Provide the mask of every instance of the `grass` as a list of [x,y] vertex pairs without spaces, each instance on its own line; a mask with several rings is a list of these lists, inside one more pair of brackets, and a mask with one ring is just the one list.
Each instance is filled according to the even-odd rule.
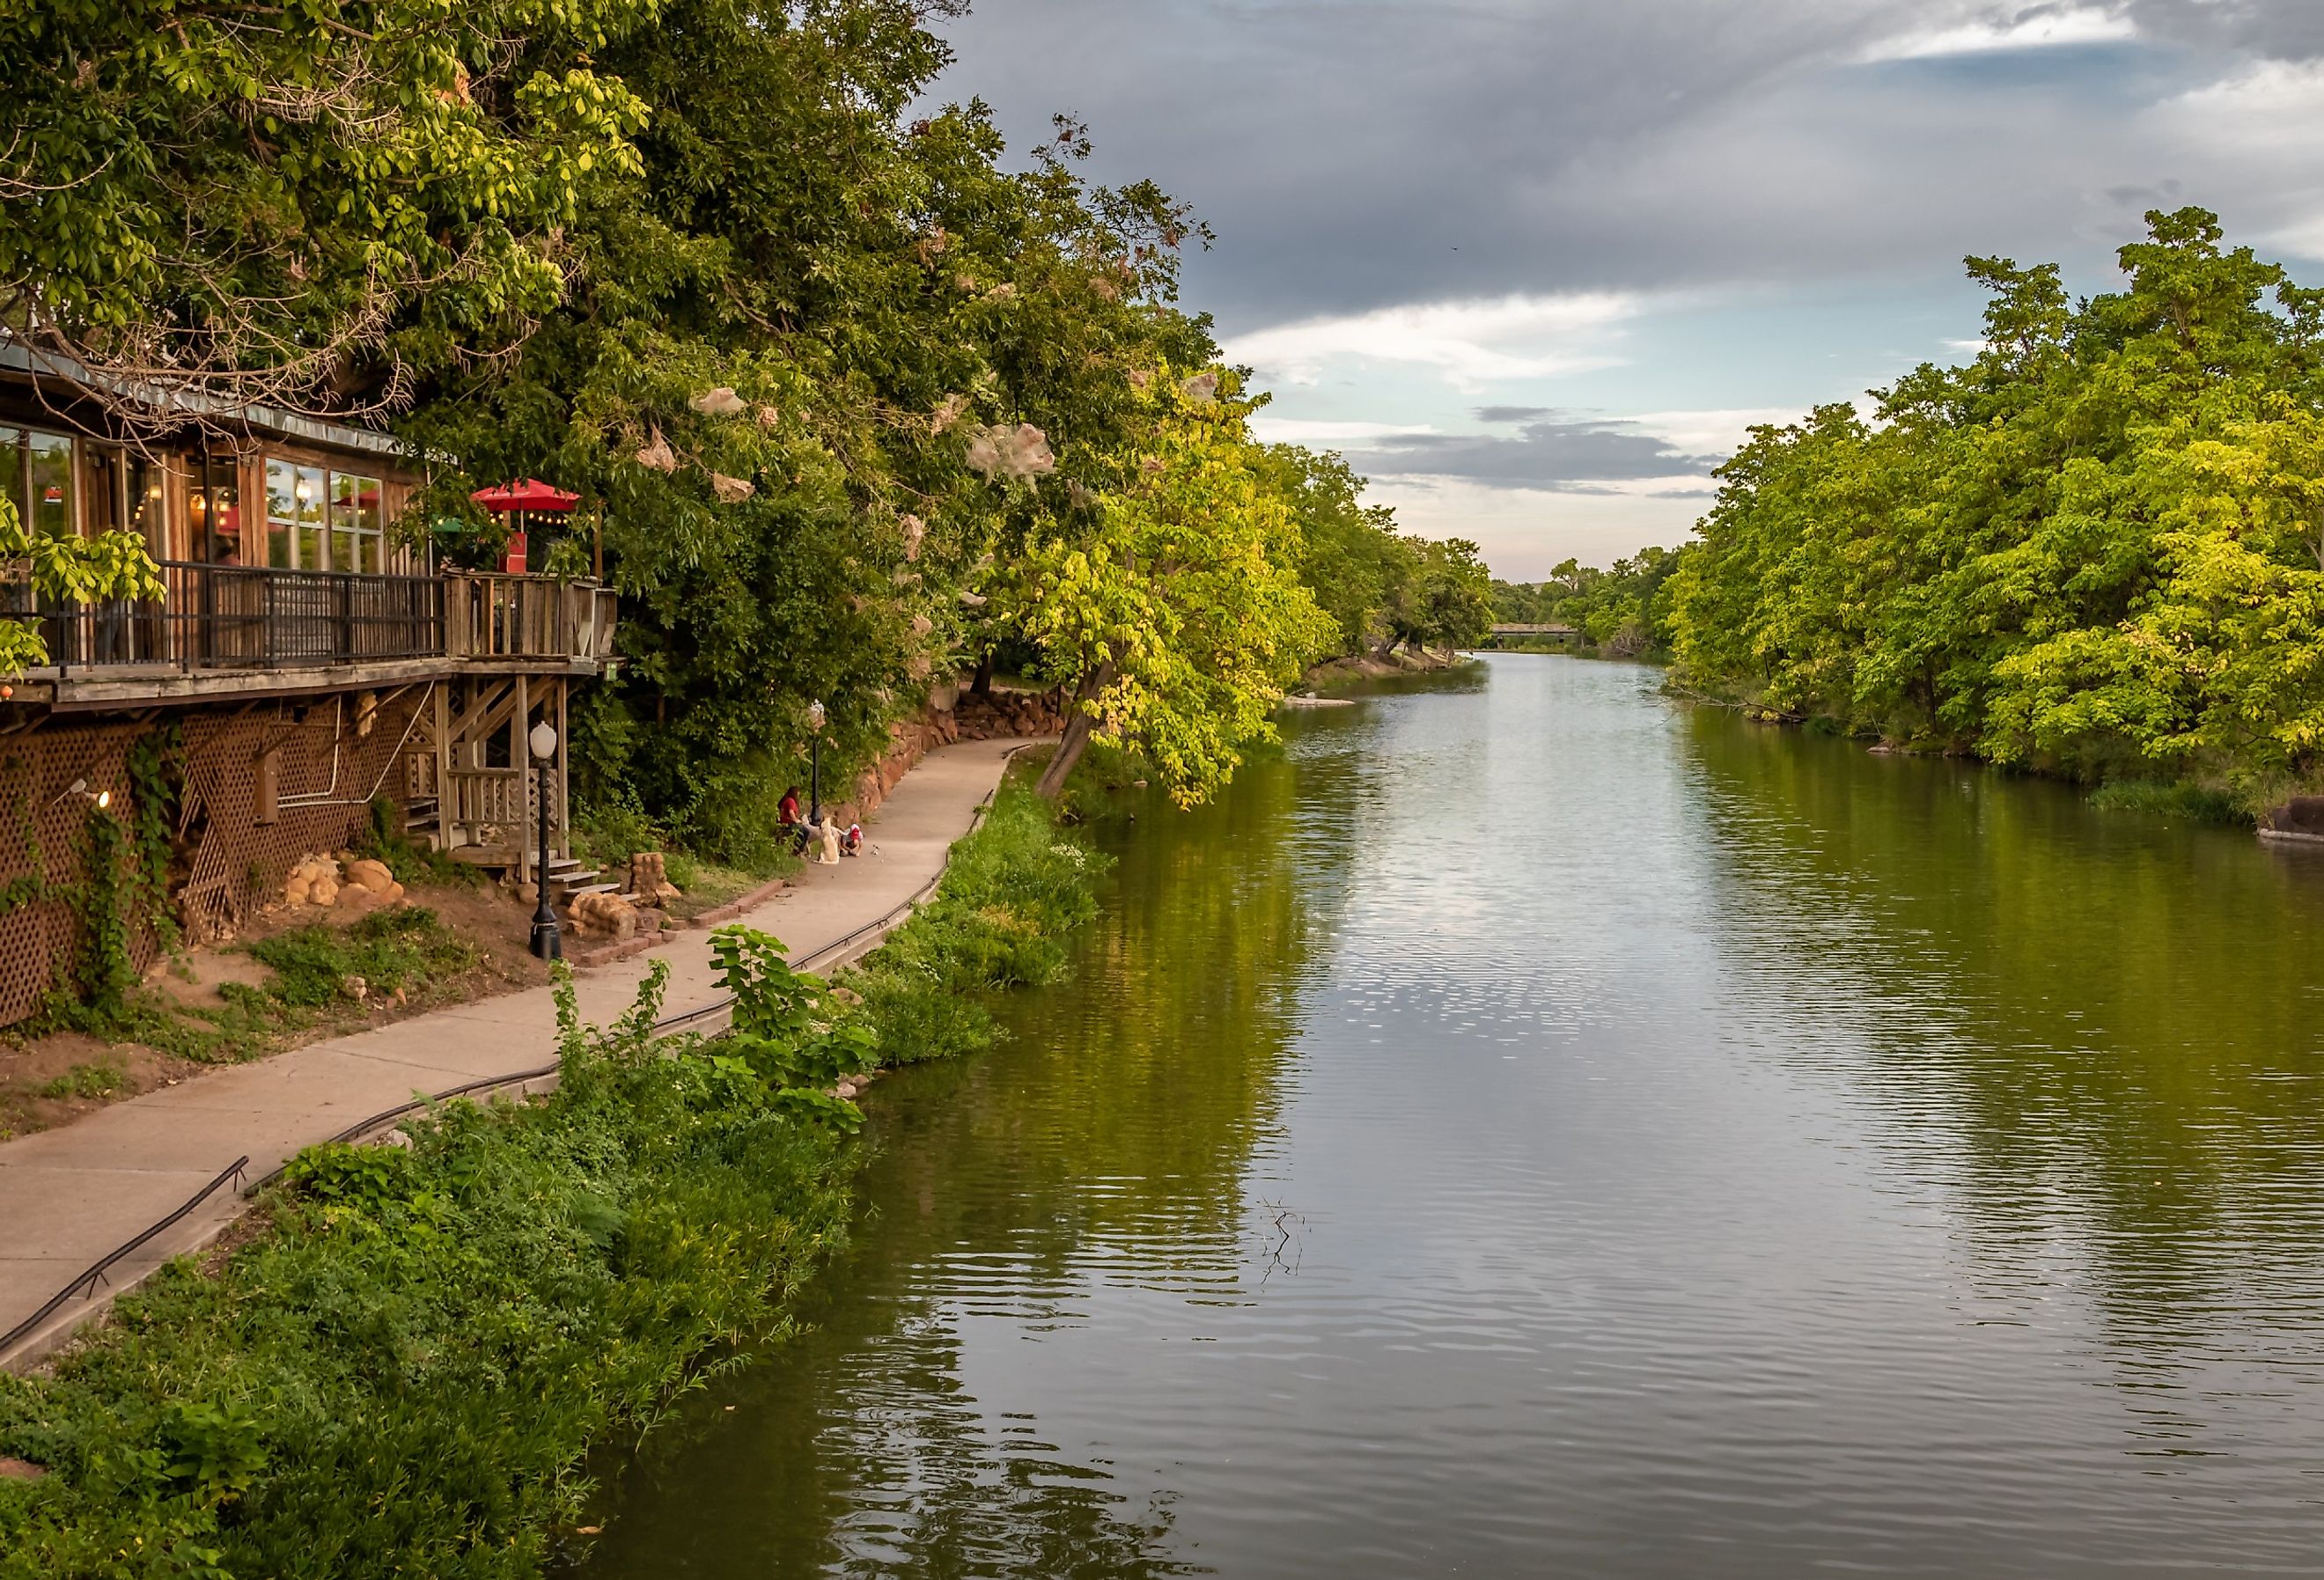
[[67,1072],[43,1084],[35,1089],[38,1095],[53,1099],[82,1098],[96,1099],[112,1095],[124,1088],[127,1081],[127,1073],[117,1065],[101,1063],[86,1063],[73,1065]]
[[135,1042],[190,1061],[210,1064],[242,1063],[273,1050],[286,1035],[358,1015],[364,999],[403,993],[422,1003],[458,996],[460,984],[484,958],[480,950],[423,907],[404,906],[373,913],[343,929],[313,923],[242,946],[274,972],[274,980],[263,988],[232,983],[220,984],[221,1007],[183,1006],[149,991],[130,996],[123,1012],[104,1025],[80,1028],[115,1042]]
[[[852,978],[862,1006],[783,966],[773,940],[737,929],[716,935],[739,998],[735,1033],[718,1041],[651,1035],[666,968],[658,964],[637,1008],[604,1033],[574,1022],[569,977],[560,981],[562,1085],[547,1100],[488,1108],[456,1104],[409,1128],[410,1148],[318,1148],[303,1154],[262,1204],[263,1233],[208,1268],[180,1259],[134,1294],[41,1379],[0,1378],[0,1451],[49,1468],[40,1481],[0,1480],[0,1580],[192,1576],[198,1580],[523,1580],[562,1560],[589,1488],[582,1466],[592,1447],[649,1430],[676,1399],[754,1343],[786,1333],[793,1299],[846,1231],[855,1111],[824,1090],[837,1073],[990,1042],[984,995],[1062,970],[1064,931],[1092,916],[1098,858],[1055,826],[1044,803],[1013,786],[956,854],[938,896]],[[279,938],[288,998],[321,993],[341,966],[408,967],[426,929],[385,927],[343,947]]]
[[2250,827],[2255,820],[2247,808],[2231,794],[2189,781],[2131,780],[2109,782],[2090,792],[2089,804],[2100,810],[2142,812],[2183,821],[2227,826]]
[[285,1013],[277,1018],[296,1024],[296,1012],[343,1003],[355,996],[346,990],[358,978],[370,992],[394,994],[466,973],[481,962],[481,953],[425,908],[407,906],[374,912],[343,929],[315,923],[247,945],[249,952],[277,975],[265,994]]
[[990,1046],[995,1032],[984,1001],[993,991],[1054,982],[1067,960],[1066,937],[1095,915],[1094,882],[1106,859],[1056,826],[1050,808],[1020,778],[1010,777],[977,832],[956,846],[936,897],[845,977],[849,985],[862,993],[880,1035],[882,1057],[893,1064],[948,1057]]

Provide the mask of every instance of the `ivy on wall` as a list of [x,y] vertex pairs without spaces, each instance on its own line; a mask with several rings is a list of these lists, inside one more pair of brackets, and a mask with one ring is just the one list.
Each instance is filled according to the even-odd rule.
[[134,1018],[131,998],[138,983],[135,947],[140,932],[149,932],[166,947],[174,947],[181,934],[167,897],[173,819],[182,778],[182,735],[175,724],[138,738],[127,753],[128,804],[121,809],[92,801],[73,845],[78,877],[60,881],[38,831],[36,803],[29,781],[19,807],[22,830],[32,867],[0,886],[0,918],[46,901],[63,905],[74,918],[75,942],[70,962],[34,1019],[35,1026],[60,1027],[97,1035],[125,1030]]

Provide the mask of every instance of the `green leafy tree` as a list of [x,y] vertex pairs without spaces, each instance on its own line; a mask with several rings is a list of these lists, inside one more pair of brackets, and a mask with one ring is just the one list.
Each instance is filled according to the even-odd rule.
[[2313,781],[2319,768],[2319,612],[2324,605],[2324,363],[2319,363],[2319,295],[2224,239],[2215,216],[2192,208],[2148,216],[2148,239],[2121,249],[2126,288],[2075,303],[2055,267],[1977,257],[1968,268],[1991,293],[1984,349],[1965,367],[1923,366],[1873,396],[1877,421],[1835,404],[1791,427],[1760,429],[1720,473],[1721,494],[1669,583],[1670,625],[1684,677],[1776,710],[2085,775],[2181,775],[2232,782],[2252,802]]
[[1179,805],[1198,804],[1228,780],[1249,744],[1271,737],[1270,713],[1309,661],[1330,649],[1336,629],[1296,571],[1301,547],[1296,520],[1283,496],[1269,487],[1264,457],[1243,430],[1251,403],[1221,396],[1218,374],[1178,383],[1159,377],[1146,394],[1153,423],[1126,481],[1028,543],[1013,581],[1012,613],[1038,652],[1040,674],[1067,688],[1074,711],[1039,788],[1055,797],[1091,740],[1137,750],[1150,760]]
[[1405,644],[1418,651],[1433,647],[1448,650],[1478,644],[1489,635],[1495,618],[1491,575],[1473,541],[1455,539],[1414,541],[1416,562],[1413,574],[1394,588],[1384,614],[1394,644]]
[[[14,502],[0,497],[0,574],[14,569],[41,601],[87,606],[120,600],[159,601],[166,595],[161,572],[139,534],[115,531],[86,537],[27,532]],[[15,680],[28,669],[45,666],[51,659],[36,623],[0,617],[0,679]]]
[[1300,575],[1339,630],[1333,657],[1367,653],[1395,640],[1385,617],[1418,573],[1423,559],[1418,547],[1398,533],[1391,509],[1361,504],[1365,483],[1340,456],[1277,444],[1268,448],[1259,465],[1296,520],[1301,540]]
[[560,300],[574,257],[565,240],[601,180],[638,170],[628,138],[642,123],[636,97],[585,63],[610,37],[655,22],[656,0],[390,0],[188,5],[177,0],[68,0],[0,8],[0,72],[11,85],[0,143],[0,329],[97,370],[228,398],[339,410],[392,407],[409,393],[414,372],[511,346]]

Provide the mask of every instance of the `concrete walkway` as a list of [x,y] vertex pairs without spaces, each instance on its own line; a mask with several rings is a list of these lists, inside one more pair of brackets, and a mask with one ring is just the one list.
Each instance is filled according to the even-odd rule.
[[[167,1216],[245,1153],[254,1180],[304,1148],[410,1098],[544,1066],[556,1058],[551,990],[542,987],[457,1006],[215,1073],[111,1106],[65,1127],[0,1144],[0,1334],[16,1326],[90,1265]],[[787,943],[793,961],[829,966],[813,957],[907,904],[940,873],[951,845],[967,831],[1021,740],[963,743],[934,752],[908,775],[867,827],[864,855],[834,867],[810,865],[791,886],[741,919]],[[5,1355],[0,1365],[20,1366],[53,1348],[70,1330],[170,1259],[208,1244],[246,1204],[231,1187],[114,1267],[96,1298],[73,1299]],[[653,960],[670,966],[665,1016],[707,1005],[719,997],[706,931],[685,931],[650,953],[579,975],[576,987],[583,1017],[601,1024],[628,1007]],[[852,942],[843,959],[872,947],[875,932]]]

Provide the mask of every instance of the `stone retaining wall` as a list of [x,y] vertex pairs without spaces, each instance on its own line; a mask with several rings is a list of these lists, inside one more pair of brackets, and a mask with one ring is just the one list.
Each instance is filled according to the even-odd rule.
[[828,808],[841,824],[862,821],[885,801],[907,773],[935,748],[960,741],[1036,737],[1058,734],[1063,730],[1065,700],[1062,691],[1041,693],[998,691],[981,697],[949,686],[937,688],[918,716],[890,725],[890,748],[879,762],[856,779],[851,799]]

